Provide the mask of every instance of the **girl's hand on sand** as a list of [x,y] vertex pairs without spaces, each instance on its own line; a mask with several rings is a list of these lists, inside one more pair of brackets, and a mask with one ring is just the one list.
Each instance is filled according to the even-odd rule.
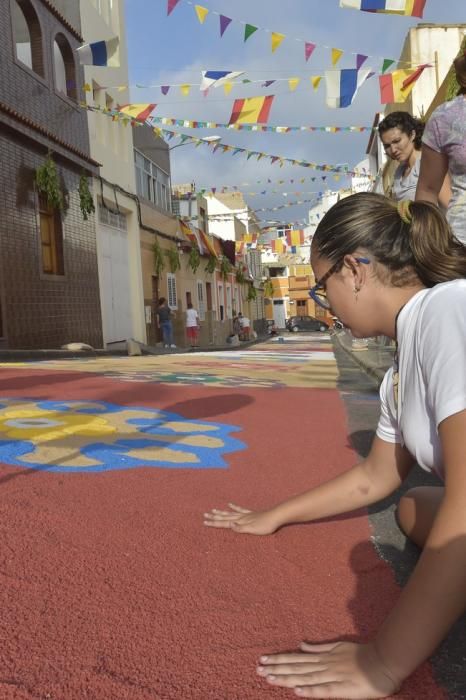
[[265,656],[260,658],[257,673],[271,685],[294,689],[295,695],[306,698],[340,698],[362,700],[387,697],[396,693],[400,685],[383,665],[373,644],[362,645],[344,642],[312,645],[305,643],[300,644],[301,652]]
[[204,525],[210,527],[231,529],[235,532],[243,534],[264,535],[268,535],[274,533],[280,525],[273,516],[272,511],[255,512],[243,508],[234,504],[228,503],[230,510],[224,511],[213,509],[210,512],[204,513]]

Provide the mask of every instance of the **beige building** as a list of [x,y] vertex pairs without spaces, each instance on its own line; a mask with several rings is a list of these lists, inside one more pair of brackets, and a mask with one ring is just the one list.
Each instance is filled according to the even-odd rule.
[[[145,321],[140,246],[140,238],[133,149],[132,128],[116,121],[102,113],[88,111],[91,156],[101,164],[100,178],[94,179],[94,197],[96,208],[97,248],[104,345],[110,348],[118,347],[130,337],[142,342],[146,342],[146,325]],[[128,86],[128,72],[123,0],[80,0],[81,23],[83,36],[86,43],[119,37],[119,55],[120,67],[85,66],[85,82],[91,89],[84,94],[88,105],[96,105],[102,109],[115,109],[117,105],[130,102],[128,91],[106,86]]]

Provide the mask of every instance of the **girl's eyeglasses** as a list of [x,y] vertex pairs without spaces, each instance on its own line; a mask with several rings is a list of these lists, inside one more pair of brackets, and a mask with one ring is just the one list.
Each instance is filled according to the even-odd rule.
[[[324,291],[324,286],[330,276],[339,271],[343,265],[344,258],[342,258],[329,268],[329,270],[316,283],[309,291],[309,295],[318,305],[327,310],[331,308]],[[370,264],[371,261],[367,258],[357,256],[356,261],[365,264]]]

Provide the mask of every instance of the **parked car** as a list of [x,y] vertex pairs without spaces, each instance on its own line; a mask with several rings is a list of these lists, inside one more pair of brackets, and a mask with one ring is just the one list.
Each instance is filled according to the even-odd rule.
[[324,321],[315,318],[311,316],[293,316],[286,320],[286,327],[290,332],[307,331],[317,331],[324,332],[329,329],[329,325]]

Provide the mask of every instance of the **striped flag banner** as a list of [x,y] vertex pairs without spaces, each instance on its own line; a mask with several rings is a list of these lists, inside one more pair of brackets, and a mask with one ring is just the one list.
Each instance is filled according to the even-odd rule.
[[356,94],[361,85],[373,74],[370,70],[344,69],[340,70],[335,70],[325,71],[325,76],[327,91],[326,103],[329,108],[345,108],[351,105]]
[[137,104],[130,104],[122,105],[118,107],[118,112],[119,112],[133,120],[141,122],[145,122],[157,105],[153,103],[139,103]]
[[423,64],[415,70],[410,70],[400,69],[390,73],[379,76],[380,94],[380,101],[382,104],[397,103],[402,103],[406,101],[410,94],[416,82],[426,67],[431,67],[430,64]]
[[205,232],[200,229],[197,229],[197,234],[202,242],[203,246],[209,254],[215,257],[218,257],[214,246],[212,242]]
[[235,100],[229,124],[250,124],[255,123],[266,124],[268,120],[271,107],[274,99],[274,95],[270,96],[256,97],[239,99]]
[[89,65],[111,67],[120,67],[119,48],[119,37],[110,38],[112,39],[85,44],[77,49],[79,61],[81,65]]
[[286,246],[285,242],[281,239],[274,239],[276,240],[272,240],[271,244],[272,252],[275,253],[280,254],[285,252],[286,250]]
[[210,87],[216,88],[229,82],[244,74],[244,71],[202,71],[202,78],[200,86],[200,91],[208,90]]
[[291,230],[286,233],[286,238],[288,246],[300,246],[304,244],[304,230]]
[[422,18],[426,2],[426,0],[340,0],[340,7],[361,10],[366,12],[394,14]]

